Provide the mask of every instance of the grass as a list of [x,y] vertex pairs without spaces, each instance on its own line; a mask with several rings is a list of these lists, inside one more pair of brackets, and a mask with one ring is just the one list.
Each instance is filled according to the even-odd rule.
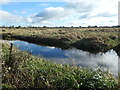
[[115,47],[119,44],[118,41],[118,28],[17,28],[0,28],[3,32],[2,31],[3,37],[3,39],[17,39],[26,41],[38,44],[41,44],[46,45],[59,47],[64,49],[72,47],[75,47],[84,50],[88,51],[92,51],[92,50],[97,52],[102,51],[106,51]]
[[120,44],[114,48],[118,55],[119,57],[120,55]]
[[88,69],[82,68],[75,66],[71,66],[59,64],[54,63],[44,59],[45,58],[39,58],[31,55],[26,52],[22,52],[17,49],[18,48],[13,47],[10,61],[11,61],[11,63],[7,63],[9,62],[9,47],[11,47],[7,44],[2,44],[2,58],[3,76],[3,82],[2,84],[3,88],[34,88],[53,89],[70,89],[91,90],[119,90],[118,86],[118,80],[120,79],[115,79],[113,75],[107,72],[100,70],[102,69],[94,70],[95,71]]

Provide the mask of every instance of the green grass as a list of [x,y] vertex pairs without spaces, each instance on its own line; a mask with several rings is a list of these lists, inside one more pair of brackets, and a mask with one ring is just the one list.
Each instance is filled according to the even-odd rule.
[[[1,29],[5,31],[3,33],[2,31],[3,37],[3,39],[18,39],[34,43],[39,44],[41,44],[46,45],[59,47],[64,49],[72,47],[75,47],[84,50],[89,51],[93,50],[93,46],[95,47],[94,51],[97,50],[101,51],[105,51],[111,49],[115,47],[119,44],[118,41],[118,28],[18,28],[20,29],[12,28],[0,28]],[[87,49],[88,46],[90,50]],[[88,41],[89,39],[89,43]]]
[[118,80],[114,78],[115,77],[111,74],[107,72],[105,72],[100,69],[94,71],[89,69],[82,68],[76,67],[78,66],[73,66],[58,64],[54,63],[44,59],[45,58],[39,58],[31,55],[26,52],[22,52],[17,49],[18,48],[13,47],[13,49],[10,61],[12,61],[11,63],[7,63],[9,62],[9,45],[5,44],[2,44],[2,49],[3,75],[3,85],[2,83],[3,88],[35,88],[54,89],[69,89],[92,90],[119,90],[118,87]]

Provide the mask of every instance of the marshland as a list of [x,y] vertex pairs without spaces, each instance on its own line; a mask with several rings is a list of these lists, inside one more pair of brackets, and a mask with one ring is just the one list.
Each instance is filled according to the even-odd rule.
[[[119,80],[120,80],[118,72],[118,66],[120,51],[119,34],[119,29],[116,27],[96,27],[92,28],[88,27],[84,28],[80,27],[77,28],[73,27],[60,28],[40,27],[1,27],[2,41],[1,39],[2,51],[2,64],[3,80],[2,87],[5,88],[32,88],[55,89],[66,89],[64,88],[71,89],[87,89],[87,90],[91,89],[95,90],[98,89],[119,90]],[[12,48],[10,50],[10,48],[12,44]]]
[[120,45],[119,38],[120,40],[119,29],[120,27],[119,12],[120,2],[118,5],[118,0],[82,0],[49,0],[45,1],[41,0],[24,0],[24,3],[20,0],[0,0],[0,4],[1,8],[0,13],[0,43],[1,47],[0,54],[1,57],[0,62],[0,89],[4,90],[9,89],[20,89],[57,90],[103,90],[120,90]]

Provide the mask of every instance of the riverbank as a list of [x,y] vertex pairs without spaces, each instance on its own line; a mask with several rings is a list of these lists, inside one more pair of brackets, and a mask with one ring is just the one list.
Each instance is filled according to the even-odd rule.
[[[110,73],[102,71],[101,69],[93,71],[88,69],[80,68],[76,66],[71,66],[53,63],[54,62],[46,61],[46,60],[42,58],[38,58],[29,54],[26,52],[22,52],[17,49],[18,48],[13,47],[12,50],[11,55],[9,58],[10,53],[9,48],[10,47],[8,44],[2,43],[2,57],[3,71],[3,85],[2,83],[3,88],[35,88],[54,89],[83,89],[87,90],[91,89],[94,90],[98,89],[107,90],[119,90],[118,87],[118,80],[115,79]],[[11,63],[8,63],[9,62]]]
[[120,55],[120,44],[118,45],[114,48],[118,55],[119,57]]
[[65,49],[73,47],[77,47],[76,48],[91,52],[95,52],[96,53],[102,51],[104,52],[117,46],[118,44],[118,28],[0,28],[2,31],[3,39],[9,39],[7,40],[15,39],[27,41],[33,43],[45,45],[50,46],[55,46],[60,48]]

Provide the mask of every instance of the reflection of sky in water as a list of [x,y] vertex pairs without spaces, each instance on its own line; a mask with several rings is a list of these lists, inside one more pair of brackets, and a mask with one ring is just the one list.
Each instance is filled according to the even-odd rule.
[[113,50],[111,50],[105,53],[92,54],[88,52],[80,50],[73,48],[74,49],[63,50],[53,47],[48,47],[48,46],[46,47],[37,45],[22,41],[13,41],[13,44],[18,47],[22,50],[27,51],[33,54],[34,55],[41,56],[47,58],[48,58],[52,61],[53,61],[64,64],[75,65],[85,67],[93,68],[100,67],[105,70],[109,70],[116,75],[117,75],[118,71],[118,58],[117,53]]
[[56,58],[54,57],[62,58],[66,58],[66,57],[61,49],[59,49],[52,47],[48,47],[47,45],[47,47],[34,44],[28,43],[29,42],[19,41],[14,41],[13,44],[21,49],[21,50],[29,52],[33,54],[34,55],[36,55],[48,58]]

